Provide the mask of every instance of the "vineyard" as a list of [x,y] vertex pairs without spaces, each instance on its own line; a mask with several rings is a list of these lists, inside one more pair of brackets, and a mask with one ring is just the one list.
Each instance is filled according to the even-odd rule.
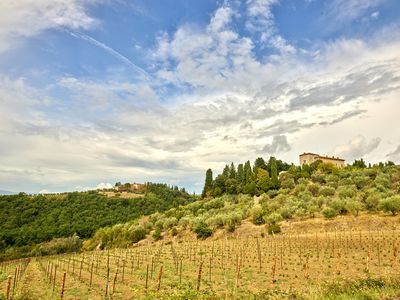
[[[71,299],[163,299],[179,295],[191,299],[200,296],[204,299],[233,299],[248,298],[250,294],[260,298],[287,298],[294,294],[312,298],[323,298],[324,290],[318,286],[325,286],[336,282],[379,279],[396,282],[399,278],[399,230],[373,230],[367,231],[350,230],[346,231],[320,232],[262,237],[239,237],[216,240],[171,242],[143,243],[133,248],[98,251],[52,256],[5,262],[0,264],[0,298],[13,299]],[[399,289],[392,291],[399,295]]]

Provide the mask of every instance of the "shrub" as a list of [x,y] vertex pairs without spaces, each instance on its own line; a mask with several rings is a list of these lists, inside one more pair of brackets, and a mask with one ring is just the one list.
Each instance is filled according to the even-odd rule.
[[185,229],[191,225],[192,220],[191,216],[188,215],[183,217],[179,220],[178,224]]
[[239,212],[231,212],[233,213],[229,213],[225,218],[224,222],[227,227],[228,231],[233,232],[238,224],[239,226],[242,220],[242,217]]
[[389,212],[393,214],[391,215],[396,215],[399,211],[400,213],[400,195],[396,195],[388,198],[382,199],[379,204],[380,209],[381,209],[385,212]]
[[281,215],[283,219],[291,219],[293,216],[295,212],[295,208],[291,206],[285,206],[278,210],[278,211],[280,215]]
[[365,199],[364,204],[366,209],[370,211],[375,211],[378,209],[379,203],[381,197],[377,194],[376,195],[375,193],[370,195]]
[[259,225],[264,224],[265,222],[263,218],[263,214],[264,214],[262,207],[260,205],[257,205],[253,206],[250,212],[252,222],[254,223],[252,224]]
[[216,209],[224,207],[224,200],[221,198],[215,198],[209,201],[204,204],[204,208],[207,210],[214,209]]
[[171,235],[173,236],[177,236],[178,232],[177,228],[175,227],[173,227],[171,231]]
[[269,234],[276,234],[281,232],[281,228],[279,224],[270,224],[269,226],[268,224],[268,229],[267,229]]
[[295,187],[295,183],[293,178],[288,178],[284,179],[281,183],[281,188],[286,189],[293,189]]
[[374,181],[376,187],[384,187],[382,188],[386,189],[390,188],[391,183],[390,180],[390,176],[386,174],[381,174],[377,175]]
[[340,186],[338,189],[338,194],[341,199],[348,198],[352,198],[356,196],[357,192],[357,190],[355,186],[347,185],[349,186]]
[[361,211],[362,207],[361,203],[359,202],[355,199],[349,199],[346,203],[346,207],[347,211],[351,212],[354,216],[358,216],[360,211]]
[[274,225],[281,221],[283,219],[281,215],[278,213],[271,213],[271,214],[264,216],[264,218],[265,222],[269,225]]
[[208,237],[212,236],[213,232],[214,231],[210,228],[208,226],[205,222],[201,221],[196,227],[194,231],[197,235],[197,238],[202,239],[204,239]]
[[317,196],[319,195],[320,187],[318,184],[313,183],[309,185],[308,185],[307,189],[313,196]]
[[178,221],[176,217],[171,217],[164,220],[163,228],[168,229],[173,227],[177,225],[178,223]]
[[334,196],[335,194],[335,188],[334,188],[330,186],[323,186],[320,190],[320,194],[324,196]]
[[146,230],[140,225],[136,225],[138,226],[132,227],[130,229],[130,234],[131,240],[133,243],[137,243],[138,242],[146,237]]
[[157,241],[162,239],[163,238],[162,233],[160,228],[157,228],[153,234],[152,237],[155,238],[153,239]]
[[334,209],[338,214],[344,214],[348,213],[347,202],[346,200],[342,199],[335,199],[330,203],[330,207]]
[[322,212],[325,218],[330,219],[331,219],[337,216],[338,214],[338,212],[334,209],[330,207],[326,207],[328,208],[325,208]]
[[369,177],[360,175],[361,176],[355,176],[353,179],[354,184],[356,185],[358,189],[362,189],[368,186],[371,182],[370,178]]

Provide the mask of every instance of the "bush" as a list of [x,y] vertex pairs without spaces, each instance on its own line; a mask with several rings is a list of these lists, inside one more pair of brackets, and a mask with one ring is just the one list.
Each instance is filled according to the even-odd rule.
[[334,209],[330,207],[326,207],[328,208],[325,208],[322,212],[325,218],[330,219],[331,219],[337,216],[338,214],[338,212]]
[[272,235],[272,234],[276,234],[281,232],[281,228],[279,224],[271,224],[269,225],[268,226],[268,233]]
[[194,231],[197,235],[197,238],[202,239],[208,238],[208,237],[212,236],[213,232],[214,231],[210,228],[208,226],[205,222],[201,221],[196,227]]
[[357,192],[357,188],[353,185],[349,185],[347,186],[340,186],[338,189],[338,194],[341,199],[348,198],[352,198],[356,196]]
[[330,186],[323,186],[320,190],[320,194],[324,196],[334,196],[335,194],[335,188],[334,188]]
[[349,199],[346,204],[346,207],[347,211],[351,212],[354,216],[358,216],[360,211],[361,211],[362,207],[361,203],[359,202],[355,199]]
[[358,189],[362,189],[370,185],[371,181],[369,177],[365,176],[355,176],[353,179],[354,184],[356,185]]
[[264,224],[265,222],[263,218],[263,214],[264,214],[262,207],[260,205],[256,205],[251,209],[250,213],[253,224],[258,225]]
[[320,187],[318,184],[313,183],[309,185],[308,184],[307,189],[314,197],[319,195]]
[[330,203],[330,207],[334,209],[338,214],[347,214],[348,212],[347,204],[347,200],[341,199],[335,199]]
[[130,229],[131,241],[134,243],[136,243],[145,238],[147,233],[145,229],[140,225],[136,225],[138,226],[132,227]]
[[178,231],[176,227],[173,227],[171,231],[171,235],[173,236],[177,236],[178,235]]
[[393,214],[391,215],[396,215],[399,211],[400,213],[400,195],[395,195],[397,196],[394,196],[384,199],[381,200],[379,206],[384,212],[389,212]]
[[159,228],[157,228],[153,234],[152,237],[155,238],[153,239],[157,241],[163,239],[162,232],[161,234],[161,229]]
[[281,221],[283,219],[281,215],[278,213],[272,213],[269,215],[264,216],[264,218],[265,222],[269,225],[274,225]]
[[295,187],[295,183],[293,178],[288,178],[284,179],[281,183],[281,188],[286,189],[293,189]]
[[365,208],[369,211],[375,211],[378,209],[379,203],[381,197],[377,194],[371,194],[366,198],[364,202]]

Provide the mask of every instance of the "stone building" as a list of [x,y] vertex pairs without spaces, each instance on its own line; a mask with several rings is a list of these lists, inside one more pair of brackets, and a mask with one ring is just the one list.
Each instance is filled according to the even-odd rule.
[[345,165],[345,160],[338,157],[321,156],[321,155],[313,153],[304,153],[299,155],[300,163],[300,165],[309,164],[310,164],[318,160],[320,160],[325,163],[330,163],[336,166],[337,167],[344,167]]

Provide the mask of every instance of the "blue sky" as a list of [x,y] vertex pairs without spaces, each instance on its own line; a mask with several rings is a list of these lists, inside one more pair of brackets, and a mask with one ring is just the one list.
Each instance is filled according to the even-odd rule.
[[372,162],[391,160],[400,163],[400,136],[395,129],[400,123],[396,111],[399,107],[400,81],[400,2],[395,0],[281,0],[211,1],[165,0],[161,1],[55,0],[5,0],[0,5],[0,189],[27,192],[79,190],[112,184],[117,181],[157,181],[180,185],[197,192],[202,189],[204,170],[210,167],[218,173],[226,162],[235,162],[273,155],[290,162],[297,163],[299,153],[304,151],[343,156],[348,162],[361,157]]

